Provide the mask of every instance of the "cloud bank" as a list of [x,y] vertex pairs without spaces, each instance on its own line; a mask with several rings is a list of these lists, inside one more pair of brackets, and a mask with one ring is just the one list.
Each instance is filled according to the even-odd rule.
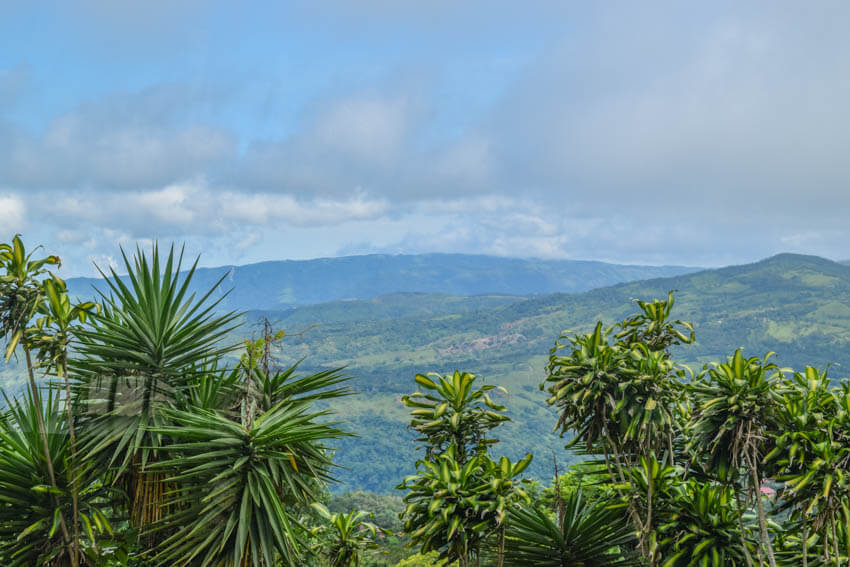
[[584,6],[539,2],[520,9],[482,3],[421,5],[375,1],[317,11],[312,4],[254,7],[237,14],[226,5],[178,4],[141,18],[122,8],[90,2],[73,18],[47,22],[43,28],[68,49],[59,55],[32,44],[10,43],[34,15],[23,9],[11,14],[0,78],[0,226],[69,253],[71,270],[89,274],[88,259],[116,254],[116,245],[162,239],[185,241],[210,264],[347,253],[453,251],[516,256],[713,265],[754,260],[786,249],[845,259],[850,198],[850,111],[850,41],[845,32],[850,6],[826,2],[818,12],[793,3],[720,3],[699,7],[661,2]]

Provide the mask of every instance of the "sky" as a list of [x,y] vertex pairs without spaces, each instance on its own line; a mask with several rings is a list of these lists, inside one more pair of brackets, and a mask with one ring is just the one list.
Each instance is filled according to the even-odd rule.
[[371,253],[459,252],[515,257],[600,260],[620,263],[713,266],[750,262],[784,251],[850,259],[850,67],[850,2],[833,2],[507,2],[382,0],[243,3],[189,0],[29,2],[0,2],[0,242],[17,233],[63,258],[63,275],[90,275],[120,259],[120,248],[176,242],[207,266]]

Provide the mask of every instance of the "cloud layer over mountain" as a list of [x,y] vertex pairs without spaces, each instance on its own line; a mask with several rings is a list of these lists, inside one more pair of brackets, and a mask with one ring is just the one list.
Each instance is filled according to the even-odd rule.
[[791,2],[686,4],[670,2],[610,3],[581,6],[570,3],[400,3],[375,0],[355,3],[270,3],[234,8],[229,3],[161,2],[138,8],[91,0],[76,8],[5,5],[0,31],[0,226],[66,255],[71,273],[89,274],[89,260],[108,261],[118,247],[155,239],[185,241],[210,264],[368,252],[459,251],[513,256],[710,265],[750,260],[785,250],[845,258],[850,175],[850,38],[850,4],[826,1],[817,9]]

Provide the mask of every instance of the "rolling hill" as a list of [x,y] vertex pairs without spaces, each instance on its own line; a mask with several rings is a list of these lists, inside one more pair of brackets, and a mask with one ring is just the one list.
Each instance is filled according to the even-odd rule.
[[[388,491],[412,467],[415,457],[400,396],[414,389],[413,377],[417,372],[467,370],[508,388],[510,394],[506,400],[514,421],[499,432],[503,440],[499,449],[516,458],[528,449],[538,456],[531,472],[537,476],[549,476],[553,451],[563,457],[562,442],[551,433],[554,418],[537,386],[544,376],[544,361],[560,330],[586,331],[598,320],[614,323],[633,311],[632,298],[664,297],[669,289],[678,289],[675,316],[695,323],[697,344],[676,349],[676,359],[698,369],[705,363],[721,359],[741,345],[749,355],[762,355],[769,350],[776,351],[779,365],[801,368],[807,364],[823,366],[833,361],[832,376],[845,377],[850,366],[850,267],[817,257],[783,254],[752,264],[616,285],[575,295],[559,294],[517,299],[501,305],[487,305],[506,298],[426,296],[392,296],[364,302],[343,302],[276,312],[253,312],[245,315],[249,323],[264,315],[286,330],[305,332],[291,336],[278,354],[287,364],[303,359],[303,369],[345,365],[360,395],[342,401],[335,407],[361,437],[341,443],[336,460],[348,467],[338,475],[350,486]],[[406,316],[399,304],[406,302],[414,315]],[[394,304],[397,309],[390,315],[385,304]],[[351,312],[367,314],[352,319]]]

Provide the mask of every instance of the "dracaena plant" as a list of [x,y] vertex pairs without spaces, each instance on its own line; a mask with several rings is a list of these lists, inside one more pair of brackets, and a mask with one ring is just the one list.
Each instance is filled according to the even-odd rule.
[[839,528],[849,520],[847,504],[850,499],[850,385],[843,383],[837,388],[832,387],[827,372],[808,366],[803,372],[796,372],[786,382],[780,414],[781,432],[776,441],[776,446],[764,459],[777,469],[777,480],[782,482],[780,511],[790,510],[793,519],[799,523],[801,532],[800,559],[804,566],[810,564],[808,541],[816,539],[821,556],[826,560],[838,560],[843,555],[849,555],[845,539],[839,536]]
[[415,380],[421,390],[402,398],[403,404],[412,409],[410,426],[422,436],[416,440],[424,446],[426,459],[430,461],[453,445],[456,457],[461,464],[471,456],[485,454],[490,445],[497,443],[498,439],[488,439],[486,433],[509,419],[504,413],[505,407],[494,402],[489,393],[494,390],[504,392],[504,388],[492,385],[484,385],[479,388],[474,387],[476,376],[471,373],[456,371],[451,375],[442,376],[438,374],[416,375]]
[[749,547],[752,543],[750,526],[745,526],[745,537],[741,539],[736,510],[737,504],[732,487],[716,483],[705,483],[692,479],[677,487],[676,494],[670,500],[672,510],[668,521],[659,528],[662,538],[659,544],[662,556],[662,567],[689,567],[693,566],[720,567],[746,564]]
[[331,513],[322,503],[313,503],[312,506],[324,523],[311,530],[312,535],[319,540],[313,550],[324,560],[329,567],[357,567],[361,565],[363,553],[368,550],[376,549],[378,545],[375,541],[379,528],[373,523],[367,520],[372,515],[364,511],[354,510],[347,513]]
[[[458,461],[453,446],[451,446],[433,461],[420,461],[420,469],[417,474],[406,477],[398,489],[409,491],[404,499],[407,505],[403,515],[405,520],[404,527],[414,543],[420,545],[422,552],[439,551],[441,559],[446,559],[449,564],[456,561],[465,567],[480,559],[484,542],[496,534],[502,552],[504,539],[500,531],[504,528],[507,515],[511,505],[525,494],[516,477],[526,469],[532,458],[530,454],[515,464],[503,456],[497,464],[485,454],[473,456],[464,463]],[[503,559],[500,555],[496,562],[500,566]]]
[[755,503],[759,521],[759,545],[772,567],[776,567],[776,560],[768,530],[766,515],[760,489],[764,470],[763,459],[772,450],[771,439],[775,439],[779,431],[782,400],[781,375],[777,366],[769,361],[773,353],[768,353],[763,359],[758,357],[745,358],[740,348],[726,362],[706,368],[691,386],[694,408],[691,430],[691,448],[695,456],[707,462],[706,468],[726,483],[733,484],[743,481],[747,486],[747,500]]
[[[93,302],[71,303],[65,282],[54,274],[41,283],[44,299],[38,306],[35,323],[27,332],[27,338],[37,353],[36,358],[38,365],[45,373],[52,372],[60,379],[64,389],[71,457],[71,470],[77,470],[81,465],[78,452],[75,420],[74,403],[68,371],[69,347],[77,332],[82,328],[90,314],[97,312],[98,306]],[[72,489],[72,500],[71,521],[73,534],[74,562],[78,562],[80,555],[80,527],[78,509],[78,495],[80,488],[75,474]]]
[[620,332],[615,337],[627,345],[642,344],[653,351],[666,350],[673,345],[694,343],[695,337],[693,327],[690,322],[679,320],[671,320],[670,315],[675,302],[674,291],[670,290],[666,300],[655,299],[651,301],[635,300],[641,312],[619,323]]
[[[398,489],[408,491],[405,500],[407,506],[403,516],[406,530],[414,543],[421,545],[423,553],[439,549],[441,558],[467,566],[472,560],[479,561],[484,540],[496,533],[502,542],[507,511],[513,500],[525,496],[516,478],[532,461],[531,453],[515,464],[503,456],[497,464],[489,457],[488,448],[498,440],[488,437],[488,432],[509,419],[503,412],[505,408],[493,402],[488,393],[498,387],[486,385],[476,389],[474,374],[457,371],[450,376],[418,375],[414,379],[422,390],[403,398],[404,403],[412,409],[411,427],[422,435],[418,440],[425,450],[425,457],[417,463],[417,474],[406,477]],[[504,556],[500,553],[496,563],[501,567]]]
[[[19,347],[24,352],[29,383],[30,396],[35,408],[34,413],[42,443],[42,448],[51,488],[58,489],[53,456],[49,448],[48,434],[43,418],[44,414],[34,372],[35,367],[32,356],[33,345],[28,332],[33,319],[44,304],[45,298],[42,280],[49,275],[49,266],[61,266],[60,257],[52,255],[40,258],[33,258],[35,251],[28,253],[20,236],[15,234],[11,244],[0,244],[0,266],[4,271],[0,277],[0,335],[6,339],[5,361],[9,361]],[[59,526],[67,546],[72,567],[79,565],[79,551],[71,537],[64,512],[60,510],[57,517]]]
[[[628,486],[630,474],[645,462],[660,457],[667,467],[674,466],[683,434],[682,416],[687,413],[686,393],[683,382],[688,370],[672,362],[668,350],[669,345],[694,342],[690,323],[669,320],[674,298],[671,291],[666,301],[637,302],[642,312],[618,324],[620,332],[611,339],[614,328],[605,328],[600,321],[590,334],[571,336],[563,333],[550,353],[547,376],[542,386],[550,394],[548,404],[556,407],[560,413],[556,428],[563,435],[569,433],[574,436],[567,448],[580,444],[584,453],[601,454],[612,483],[621,486]],[[630,498],[620,489],[620,495],[629,502],[628,513],[637,532],[641,534],[640,545],[645,558],[653,565],[656,557],[652,551],[657,524],[653,517],[651,492],[640,499]],[[685,336],[680,327],[691,333]]]

